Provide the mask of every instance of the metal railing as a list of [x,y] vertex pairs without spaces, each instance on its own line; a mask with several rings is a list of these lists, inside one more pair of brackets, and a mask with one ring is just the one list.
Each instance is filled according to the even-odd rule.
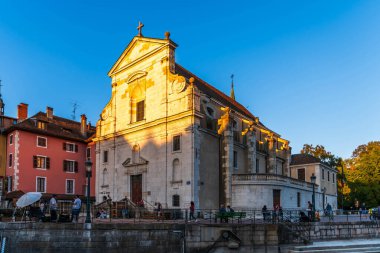
[[[105,208],[98,205],[91,205],[91,218],[92,222],[107,223],[105,222],[126,223],[140,223],[159,222],[182,223],[210,223],[214,224],[229,223],[241,223],[245,224],[268,223],[274,224],[283,223],[299,223],[312,222],[313,217],[310,210],[302,209],[287,209],[277,210],[269,209],[264,211],[256,209],[235,209],[234,212],[222,212],[217,209],[196,209],[194,215],[196,220],[190,219],[190,210],[181,208],[163,208],[160,213],[154,209],[152,210],[144,208],[134,207],[121,207],[115,211],[111,208]],[[380,223],[380,216],[377,212],[370,214],[367,210],[363,211],[355,210],[335,210],[330,213],[325,210],[317,210],[315,213],[315,222],[357,222],[364,221]],[[23,209],[17,209],[14,219],[12,219],[13,209],[0,209],[0,213],[3,222],[27,222],[50,221],[50,216],[49,207],[43,212],[41,212],[42,216],[31,216],[25,213]],[[72,213],[65,207],[57,210],[58,216],[58,222],[71,222]],[[86,206],[83,204],[79,217],[79,223],[84,223],[86,215]],[[27,219],[22,219],[23,215],[27,215]],[[104,212],[102,216],[100,211]]]

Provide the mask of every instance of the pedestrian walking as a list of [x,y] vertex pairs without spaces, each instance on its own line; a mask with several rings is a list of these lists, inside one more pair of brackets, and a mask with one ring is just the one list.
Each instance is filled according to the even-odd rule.
[[80,211],[81,207],[81,201],[78,194],[77,196],[76,194],[76,197],[73,203],[72,209],[72,213],[71,222],[77,223],[78,221]]
[[193,201],[191,201],[190,206],[190,218],[189,216],[190,222],[193,218],[194,219],[196,223],[197,220],[194,215],[195,209],[195,205]]
[[58,209],[56,197],[58,195],[54,194],[53,194],[49,202],[50,212],[51,221],[53,222],[57,222],[57,209]]

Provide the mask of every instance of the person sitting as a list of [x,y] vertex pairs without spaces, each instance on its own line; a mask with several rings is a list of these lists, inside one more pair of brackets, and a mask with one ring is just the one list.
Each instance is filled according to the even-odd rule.
[[302,211],[300,211],[300,222],[309,222],[312,220]]

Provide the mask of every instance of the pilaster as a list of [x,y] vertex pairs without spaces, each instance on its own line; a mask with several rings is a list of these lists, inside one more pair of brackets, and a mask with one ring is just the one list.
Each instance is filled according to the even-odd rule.
[[272,137],[274,136],[268,136],[268,140],[267,138],[268,144],[268,154],[269,152],[268,161],[268,166],[267,170],[269,174],[274,174],[276,170],[276,140]]
[[254,128],[252,126],[247,133],[247,137],[248,155],[248,172],[251,173],[256,173],[256,157],[257,159],[256,151],[257,153],[256,146],[256,133]]
[[220,202],[226,205],[231,204],[232,196],[232,182],[233,160],[233,156],[234,146],[232,124],[231,110],[228,108],[224,108],[225,113],[218,122],[220,127],[218,132],[223,135],[222,144],[222,148],[223,152],[222,159],[222,180],[223,194]]

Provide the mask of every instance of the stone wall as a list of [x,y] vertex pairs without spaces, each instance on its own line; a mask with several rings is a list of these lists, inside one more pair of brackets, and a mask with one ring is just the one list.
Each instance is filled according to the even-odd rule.
[[259,253],[263,252],[270,253],[278,252],[281,242],[285,247],[288,243],[301,242],[294,235],[300,231],[308,231],[312,241],[337,239],[378,237],[380,229],[378,224],[369,222],[356,223],[317,223],[313,225],[307,224],[290,224],[294,227],[272,224],[166,224],[92,224],[92,229],[84,229],[82,224],[16,223],[0,223],[0,229],[7,240],[7,252],[21,252],[25,253],[44,252],[66,253],[75,252],[89,252],[93,253],[102,252],[127,252],[142,253],[149,252],[162,253],[169,253],[234,252],[252,252]]

